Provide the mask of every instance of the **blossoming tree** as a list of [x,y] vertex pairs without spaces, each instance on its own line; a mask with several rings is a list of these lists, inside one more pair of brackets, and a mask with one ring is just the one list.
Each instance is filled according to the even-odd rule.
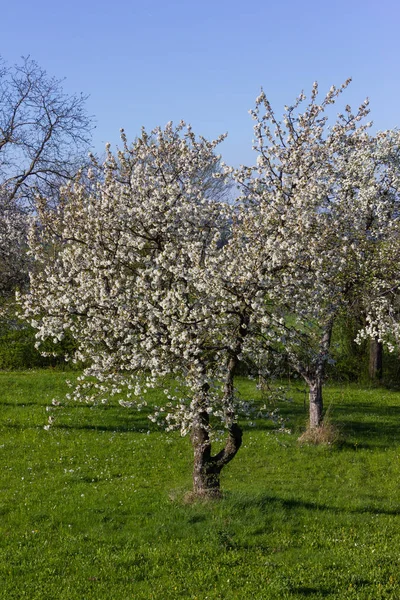
[[371,142],[369,154],[364,156],[363,169],[363,176],[368,178],[368,186],[365,186],[368,199],[364,224],[365,228],[364,245],[361,250],[364,268],[361,302],[362,309],[366,319],[366,325],[359,333],[358,340],[368,337],[379,344],[384,341],[391,351],[400,343],[399,297],[400,277],[398,266],[400,258],[400,133],[397,129],[378,133]]
[[[193,486],[196,495],[219,494],[221,469],[233,458],[241,445],[242,433],[237,423],[238,405],[233,386],[233,378],[246,334],[247,308],[234,306],[235,284],[231,289],[228,284],[238,276],[231,246],[222,240],[233,220],[234,212],[230,203],[211,199],[209,186],[204,190],[204,174],[218,169],[219,158],[214,150],[223,137],[212,142],[196,138],[191,129],[182,123],[175,129],[172,124],[141,135],[130,147],[122,133],[123,147],[115,157],[109,149],[103,166],[96,164],[88,177],[78,178],[62,190],[59,207],[49,211],[45,199],[38,202],[38,220],[29,237],[31,252],[38,267],[31,275],[31,289],[21,300],[25,317],[36,327],[39,340],[61,340],[68,331],[79,345],[73,360],[83,360],[87,365],[72,395],[79,400],[104,401],[113,396],[126,406],[144,404],[146,389],[170,377],[181,386],[178,394],[169,387],[166,405],[159,407],[153,418],[164,422],[167,428],[179,427],[183,434],[190,433],[194,452]],[[210,419],[219,420],[227,430],[227,442],[215,456],[211,454]]]
[[[389,202],[388,185],[396,186],[388,158],[396,162],[398,151],[387,149],[388,136],[383,134],[373,137],[368,134],[369,123],[363,122],[369,111],[366,100],[355,113],[348,105],[329,128],[327,112],[348,85],[350,80],[339,88],[332,87],[319,105],[318,100],[318,85],[314,84],[310,101],[302,113],[301,106],[307,97],[302,93],[293,106],[286,107],[282,122],[277,119],[264,93],[258,97],[252,115],[255,120],[255,149],[258,154],[256,167],[236,170],[235,178],[243,190],[242,202],[247,208],[247,238],[264,239],[265,248],[260,250],[260,260],[280,267],[266,288],[268,301],[275,307],[273,320],[279,349],[289,357],[292,365],[309,385],[310,412],[310,429],[316,428],[321,424],[323,413],[322,386],[325,365],[330,356],[329,351],[333,324],[338,314],[343,311],[367,288],[366,279],[371,268],[371,253],[377,244],[370,244],[374,236],[396,239],[391,232],[393,211],[386,208]],[[260,327],[261,338],[267,339],[272,324],[269,320],[267,329]],[[382,153],[382,141],[386,142],[386,160]],[[271,269],[264,267],[264,273],[271,273]]]
[[[317,104],[318,88],[314,86],[309,104],[302,114],[298,109],[305,98],[302,94],[293,107],[287,107],[283,123],[278,122],[263,92],[257,100],[254,112],[258,158],[256,167],[238,169],[233,175],[244,193],[235,205],[223,200],[224,177],[215,150],[223,136],[212,142],[197,137],[184,123],[143,133],[130,147],[122,131],[123,146],[115,156],[108,147],[104,165],[96,163],[63,188],[55,211],[43,198],[37,202],[37,223],[30,229],[29,249],[37,265],[31,275],[31,289],[20,300],[25,318],[37,329],[38,340],[61,340],[68,332],[78,344],[72,360],[82,360],[87,365],[72,394],[75,399],[103,403],[113,397],[124,406],[142,406],[147,389],[168,380],[165,403],[156,410],[152,418],[191,436],[194,454],[193,487],[195,495],[219,495],[221,470],[237,454],[243,438],[237,419],[243,407],[234,391],[234,375],[240,359],[248,357],[256,363],[267,347],[283,351],[310,387],[310,428],[319,427],[323,415],[322,384],[334,318],[357,297],[368,298],[372,316],[375,298],[383,298],[386,288],[377,288],[382,266],[390,244],[395,244],[397,230],[386,226],[395,213],[395,144],[387,146],[390,135],[372,138],[362,120],[368,113],[367,101],[353,114],[349,106],[328,129],[326,111],[348,85],[348,81],[340,88],[332,87],[321,104]],[[212,431],[218,421],[226,428],[226,440],[221,450],[212,455]],[[210,173],[223,182],[213,187]]]

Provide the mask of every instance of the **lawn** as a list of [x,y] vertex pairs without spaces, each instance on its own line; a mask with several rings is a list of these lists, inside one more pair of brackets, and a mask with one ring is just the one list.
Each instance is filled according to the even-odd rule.
[[[329,386],[325,394],[331,420],[339,426],[344,440],[337,446],[302,446],[296,441],[306,420],[303,387],[297,382],[288,393],[293,399],[280,407],[293,434],[275,432],[273,424],[259,421],[245,427],[243,448],[222,473],[223,500],[205,504],[184,502],[191,485],[191,450],[189,440],[176,433],[164,433],[149,421],[145,412],[138,413],[118,407],[74,404],[60,410],[51,431],[44,430],[48,415],[46,407],[54,396],[61,398],[66,391],[64,373],[48,371],[0,373],[1,404],[0,465],[0,599],[37,600],[213,599],[222,598],[261,600],[302,599],[400,599],[400,394],[386,390],[351,386]],[[237,382],[246,396],[255,396],[253,384],[243,379]]]

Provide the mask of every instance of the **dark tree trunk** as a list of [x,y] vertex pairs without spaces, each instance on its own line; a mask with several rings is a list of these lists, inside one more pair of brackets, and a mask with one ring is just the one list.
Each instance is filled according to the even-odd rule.
[[203,387],[203,397],[198,400],[199,411],[193,424],[191,438],[194,454],[193,483],[193,492],[196,497],[211,498],[220,498],[220,474],[224,466],[230,462],[236,455],[242,443],[242,429],[233,420],[233,415],[230,411],[229,404],[233,398],[234,390],[234,375],[238,363],[237,354],[229,358],[224,389],[224,395],[227,406],[226,418],[228,423],[228,436],[223,449],[215,456],[211,456],[211,443],[209,435],[209,415],[205,409],[206,405],[204,394],[208,393],[208,386]]
[[195,423],[193,424],[191,438],[194,454],[193,477],[193,491],[196,496],[218,496],[220,492],[220,479],[219,474],[215,469],[211,455],[211,442],[209,438],[209,417],[208,412],[204,411],[199,413]]
[[383,344],[376,337],[375,339],[371,339],[370,344],[369,367],[369,378],[373,381],[377,381],[381,382],[383,377]]
[[235,422],[228,428],[228,437],[224,447],[216,456],[211,456],[211,443],[209,439],[208,431],[198,425],[194,426],[192,430],[192,442],[194,453],[193,484],[193,492],[196,497],[211,498],[217,498],[221,496],[220,487],[220,474],[224,466],[233,459],[240,447],[242,442],[242,430]]

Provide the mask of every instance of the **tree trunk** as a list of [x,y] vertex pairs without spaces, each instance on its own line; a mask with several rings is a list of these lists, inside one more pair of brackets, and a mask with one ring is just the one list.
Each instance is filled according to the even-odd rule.
[[228,438],[223,449],[215,456],[211,456],[211,443],[209,439],[208,431],[199,426],[193,427],[192,432],[192,442],[194,453],[193,482],[193,492],[196,497],[211,498],[218,498],[221,496],[220,485],[220,474],[224,466],[233,459],[240,447],[242,442],[242,429],[235,423],[228,428]]
[[309,386],[309,399],[310,407],[309,428],[312,429],[318,428],[322,423],[323,417],[323,405],[322,384],[324,376],[326,360],[329,355],[334,318],[332,317],[325,326],[321,340],[316,369],[313,375],[310,375],[308,380]]
[[369,369],[369,378],[373,381],[377,381],[381,382],[383,375],[383,344],[376,337],[375,339],[371,339],[370,344]]
[[323,407],[322,382],[320,378],[316,378],[308,381],[309,387],[309,428],[312,429],[318,428],[322,424]]
[[211,442],[209,438],[209,415],[206,411],[199,413],[197,420],[193,425],[191,438],[194,454],[193,477],[193,491],[196,496],[202,497],[206,496],[213,497],[218,497],[220,494],[220,474],[215,468],[211,455]]
[[333,324],[333,317],[324,328],[319,347],[319,352],[316,358],[314,365],[305,365],[298,361],[291,362],[299,374],[303,377],[309,388],[309,430],[318,428],[322,424],[323,418],[323,400],[322,387],[325,369],[325,365],[329,354]]
[[209,413],[205,410],[206,404],[204,394],[208,394],[208,386],[203,387],[203,396],[198,403],[199,410],[192,427],[191,439],[194,453],[193,482],[193,492],[196,497],[211,498],[217,498],[221,496],[220,485],[220,475],[222,468],[232,460],[240,448],[242,441],[242,429],[233,420],[233,415],[231,407],[234,391],[234,374],[238,363],[237,354],[229,358],[227,368],[224,390],[224,398],[227,409],[225,417],[228,423],[228,437],[222,450],[215,456],[211,456],[211,443],[209,435]]

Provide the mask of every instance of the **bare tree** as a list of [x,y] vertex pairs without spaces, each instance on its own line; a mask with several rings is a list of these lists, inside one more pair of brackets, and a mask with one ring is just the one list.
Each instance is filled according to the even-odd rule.
[[54,197],[60,185],[73,176],[86,159],[92,127],[92,119],[86,114],[85,107],[86,96],[81,95],[67,95],[63,90],[61,80],[51,77],[33,60],[28,57],[22,59],[21,64],[9,67],[1,60],[0,65],[0,185],[7,190],[8,200],[17,200],[25,204],[31,200],[35,190],[48,197]]

